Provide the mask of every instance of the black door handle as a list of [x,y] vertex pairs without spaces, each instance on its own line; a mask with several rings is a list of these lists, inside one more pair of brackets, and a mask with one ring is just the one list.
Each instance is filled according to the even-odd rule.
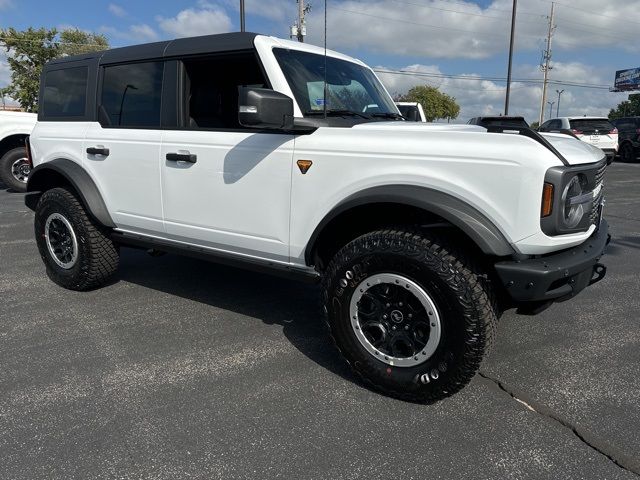
[[192,163],[196,163],[197,159],[197,155],[188,153],[183,154],[177,153],[167,153],[166,156],[166,160],[171,161],[182,161]]
[[86,153],[91,155],[95,155],[108,156],[110,152],[108,148],[100,147],[89,147],[86,149]]

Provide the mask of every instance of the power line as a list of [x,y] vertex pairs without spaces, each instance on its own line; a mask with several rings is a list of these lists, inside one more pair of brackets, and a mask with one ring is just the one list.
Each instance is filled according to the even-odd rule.
[[640,22],[629,20],[625,18],[622,18],[604,14],[600,12],[587,11],[580,9],[578,9],[571,5],[564,3],[558,2],[554,0],[539,0],[548,3],[553,3],[564,8],[570,9],[576,12],[585,14],[589,14],[595,16],[609,18],[613,19],[617,21],[622,21],[626,22],[640,25]]
[[[476,81],[506,82],[506,77],[495,77],[472,75],[448,74],[425,72],[419,72],[403,70],[384,69],[380,68],[374,68],[375,73],[423,77],[428,78],[451,79],[455,80]],[[610,85],[584,83],[565,80],[558,80],[548,79],[547,84],[559,85],[582,88],[587,88],[608,90]],[[544,83],[541,79],[519,78],[514,78],[512,83],[539,84]]]
[[504,35],[489,33],[491,32],[482,32],[459,29],[428,24],[416,22],[404,19],[399,19],[387,17],[351,10],[334,7],[333,6],[333,10],[335,10],[371,17],[385,20],[390,21],[398,22],[439,29],[450,31],[456,31],[465,33],[469,33],[477,35],[484,35],[502,38],[504,37]]
[[[464,12],[465,11],[447,9],[445,8],[411,2],[406,0],[388,0],[393,2],[402,4],[416,6],[429,9],[453,13],[470,16],[474,16],[482,18],[493,19],[504,21],[508,17],[502,16],[493,16],[482,13]],[[370,2],[365,2],[362,0],[354,0],[363,3],[367,3],[370,7]],[[539,23],[532,20],[525,22],[532,23]],[[542,19],[546,17],[543,15],[537,15]],[[511,13],[510,11],[506,10],[497,10],[506,12]]]

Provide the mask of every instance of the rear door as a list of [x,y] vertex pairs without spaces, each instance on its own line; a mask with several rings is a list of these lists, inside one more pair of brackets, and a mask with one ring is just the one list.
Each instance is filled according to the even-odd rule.
[[261,132],[244,128],[238,124],[238,87],[242,85],[261,87],[268,86],[255,52],[249,51],[222,55],[186,59],[179,62],[176,100],[179,120],[176,128],[164,130],[161,152],[161,161],[164,221],[168,239],[207,247],[244,256],[266,258],[276,261],[289,262],[289,228],[291,177],[294,142],[294,135],[275,132]]
[[164,61],[149,61],[105,66],[101,67],[98,91],[98,122],[92,122],[87,131],[84,146],[84,165],[92,174],[103,194],[105,202],[116,225],[123,230],[154,234],[163,232],[159,154],[161,139],[160,121],[161,107],[162,81]]

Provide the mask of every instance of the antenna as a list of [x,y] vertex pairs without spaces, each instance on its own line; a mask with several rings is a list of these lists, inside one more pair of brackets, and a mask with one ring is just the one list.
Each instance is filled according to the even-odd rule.
[[324,99],[323,104],[324,118],[326,121],[327,115],[327,91],[328,93],[327,84],[327,0],[324,0]]

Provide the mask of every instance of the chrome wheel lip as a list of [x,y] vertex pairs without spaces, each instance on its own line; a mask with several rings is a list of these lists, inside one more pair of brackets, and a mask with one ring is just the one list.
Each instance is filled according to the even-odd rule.
[[[11,169],[11,173],[14,178],[18,181],[26,184],[28,180],[28,176],[30,172],[29,162],[26,157],[22,157],[13,162]],[[22,168],[27,165],[26,169]]]
[[[380,273],[368,277],[359,284],[352,295],[350,303],[350,322],[354,333],[361,344],[373,357],[388,365],[399,367],[415,367],[429,360],[439,346],[442,332],[440,316],[437,308],[434,302],[427,292],[418,284],[405,276],[393,273]],[[433,312],[429,315],[430,331],[429,339],[423,349],[416,355],[409,357],[394,357],[376,348],[363,333],[358,316],[358,304],[363,295],[372,287],[385,283],[395,285],[406,289],[418,299],[427,312]]]
[[[45,223],[44,233],[45,243],[50,254],[55,263],[62,268],[67,270],[73,268],[77,261],[78,257],[78,242],[74,231],[69,221],[64,216],[59,213],[50,214]],[[70,260],[66,262],[55,253],[55,248],[50,237],[51,229],[51,225],[53,221],[60,221],[65,226],[69,233],[71,240],[72,255]]]

